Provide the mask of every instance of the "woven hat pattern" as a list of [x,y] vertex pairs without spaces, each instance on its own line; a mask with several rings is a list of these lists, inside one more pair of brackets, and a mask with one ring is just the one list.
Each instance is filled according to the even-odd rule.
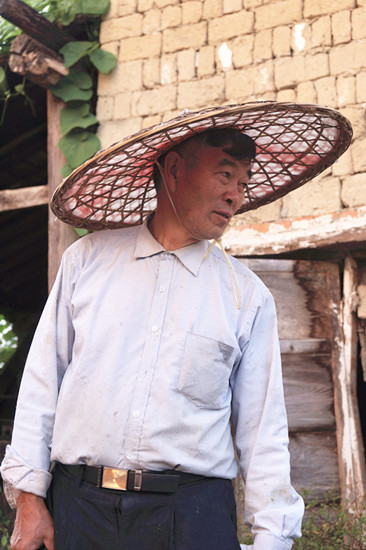
[[98,153],[71,174],[55,192],[51,202],[52,210],[60,219],[77,227],[94,230],[140,224],[146,216],[156,209],[156,193],[152,179],[153,165],[157,158],[175,145],[201,132],[217,128],[235,128],[248,135],[255,141],[257,151],[251,180],[245,190],[245,198],[237,214],[254,209],[278,198],[307,182],[332,164],[349,146],[352,135],[352,129],[348,121],[337,111],[319,106],[270,102],[259,102],[208,109],[197,113],[186,111],[174,119],[144,130]]

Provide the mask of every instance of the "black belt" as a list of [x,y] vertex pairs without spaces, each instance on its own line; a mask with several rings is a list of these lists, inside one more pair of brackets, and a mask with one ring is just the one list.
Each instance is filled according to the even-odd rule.
[[172,493],[176,492],[178,485],[193,483],[209,479],[211,479],[203,476],[170,470],[161,472],[138,470],[126,470],[101,466],[73,465],[67,465],[56,463],[56,466],[60,468],[74,477],[90,483],[98,487],[122,491],[144,491],[151,492]]

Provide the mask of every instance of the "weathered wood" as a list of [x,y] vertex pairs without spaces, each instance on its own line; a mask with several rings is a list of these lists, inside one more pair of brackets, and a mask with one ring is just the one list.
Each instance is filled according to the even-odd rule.
[[[48,188],[50,198],[56,187],[62,182],[61,169],[66,161],[63,155],[57,145],[61,136],[59,122],[61,109],[65,105],[62,101],[57,99],[49,90],[47,93],[48,140],[47,142],[48,152]],[[65,249],[77,239],[77,234],[73,228],[57,219],[51,211],[49,213],[49,233],[48,274],[49,289],[51,288],[55,279],[62,255]]]
[[342,493],[344,504],[354,511],[360,512],[365,499],[366,477],[365,458],[357,402],[356,387],[357,365],[357,329],[355,312],[357,305],[357,294],[358,274],[357,265],[351,257],[347,257],[344,270],[343,291],[344,296],[342,305],[339,309],[335,300],[331,306],[334,311],[338,311],[338,319],[334,323],[334,334],[335,358],[333,371],[335,400],[335,410],[337,426],[338,455]]
[[339,485],[336,437],[334,431],[321,431],[317,432],[292,434],[290,441],[289,447],[291,458],[291,473],[294,486],[302,493],[306,490],[309,494],[309,498],[317,498],[324,499],[328,493],[339,494]]
[[48,203],[48,191],[47,186],[36,186],[34,187],[29,187],[17,189],[5,190],[0,191],[0,212],[25,208],[32,207]]
[[53,50],[57,51],[68,42],[74,40],[72,36],[60,29],[57,25],[50,22],[43,16],[26,4],[21,0],[0,0],[0,16],[17,26],[25,33]]
[[57,84],[61,78],[67,75],[70,71],[64,65],[62,56],[25,34],[22,34],[15,38],[11,46],[11,54],[9,60],[9,68],[15,73],[25,76],[37,84],[46,87]]
[[325,430],[335,430],[334,400],[333,396],[332,377],[331,358],[330,353],[317,355],[304,355],[292,353],[282,355],[283,375],[286,407],[290,432]]
[[225,234],[223,241],[227,250],[233,255],[239,256],[262,255],[273,255],[303,249],[313,249],[342,243],[366,241],[366,207],[346,209],[332,213],[278,221],[248,224],[239,220]]

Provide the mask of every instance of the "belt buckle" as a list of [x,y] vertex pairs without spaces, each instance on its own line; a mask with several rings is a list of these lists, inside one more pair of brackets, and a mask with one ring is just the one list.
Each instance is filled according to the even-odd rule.
[[127,491],[128,470],[119,469],[104,467],[103,472],[102,478],[101,487],[109,489]]

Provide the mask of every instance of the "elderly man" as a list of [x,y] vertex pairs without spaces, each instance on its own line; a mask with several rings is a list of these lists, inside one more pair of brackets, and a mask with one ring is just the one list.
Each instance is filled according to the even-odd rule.
[[[194,116],[135,136],[102,160],[94,159],[62,185],[52,202],[55,213],[92,230],[118,226],[114,231],[97,231],[82,238],[65,252],[58,276],[42,316],[27,361],[19,397],[12,442],[1,467],[8,494],[17,502],[17,516],[12,541],[12,550],[34,550],[43,545],[49,550],[232,550],[241,548],[236,535],[236,513],[231,481],[237,473],[232,430],[246,487],[246,521],[252,528],[255,550],[288,550],[299,535],[304,502],[290,485],[287,425],[282,386],[279,348],[273,299],[261,281],[240,262],[227,256],[220,239],[232,218],[246,203],[257,145],[223,109],[196,128]],[[139,226],[130,223],[140,199],[140,210],[150,201],[153,165],[158,204]],[[340,134],[346,135],[345,122],[337,116],[337,135],[325,158],[318,156],[312,165],[318,172],[335,159],[334,150]],[[304,162],[305,170],[294,169],[289,188],[300,185],[310,177]],[[173,139],[174,129],[183,127],[189,132]],[[156,147],[156,139],[164,132],[164,143]],[[217,240],[222,249],[209,244],[207,240]],[[234,111],[244,117],[245,105]],[[270,189],[271,200],[277,195],[274,187]],[[297,164],[292,159],[283,171]]]

